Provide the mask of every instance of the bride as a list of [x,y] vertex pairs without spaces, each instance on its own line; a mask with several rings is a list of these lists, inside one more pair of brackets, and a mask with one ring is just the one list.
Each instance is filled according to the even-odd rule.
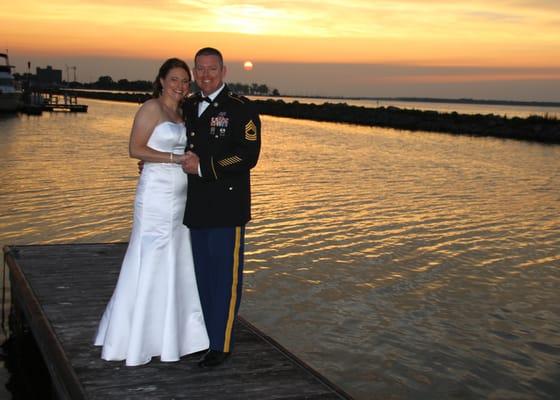
[[126,366],[146,365],[156,355],[163,361],[177,361],[181,356],[207,349],[209,345],[195,279],[189,231],[182,223],[186,200],[187,176],[181,168],[187,139],[180,108],[181,101],[187,95],[191,76],[187,64],[181,60],[172,57],[162,65],[156,78],[154,96],[140,107],[134,119],[129,146],[130,156],[144,161],[144,167],[137,186],[134,208],[133,228],[116,287],[101,319],[94,342],[95,346],[102,346],[102,360],[126,360]]

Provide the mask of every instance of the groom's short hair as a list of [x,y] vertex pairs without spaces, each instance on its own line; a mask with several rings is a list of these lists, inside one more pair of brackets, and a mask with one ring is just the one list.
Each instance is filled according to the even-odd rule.
[[220,66],[223,67],[223,57],[220,51],[214,48],[210,47],[206,47],[197,51],[197,52],[194,59],[196,65],[196,59],[200,56],[216,56],[219,58]]

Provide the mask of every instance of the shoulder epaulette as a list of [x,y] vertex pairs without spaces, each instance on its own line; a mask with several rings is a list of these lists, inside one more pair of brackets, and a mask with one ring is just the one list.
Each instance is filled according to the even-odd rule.
[[236,93],[230,91],[229,93],[228,91],[228,96],[233,99],[238,101],[239,102],[243,104],[247,102],[249,100],[245,97],[241,96]]
[[200,95],[199,95],[195,93],[191,93],[182,101],[187,102],[191,102],[198,101],[200,99]]

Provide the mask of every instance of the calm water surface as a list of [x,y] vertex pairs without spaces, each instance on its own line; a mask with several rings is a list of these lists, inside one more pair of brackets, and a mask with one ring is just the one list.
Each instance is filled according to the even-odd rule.
[[[514,141],[435,134],[267,117],[263,117],[263,150],[261,160],[253,175],[254,221],[248,226],[244,292],[241,314],[352,395],[360,399],[557,399],[560,387],[560,147]],[[17,116],[0,119],[0,244],[14,244],[127,241],[130,229],[133,198],[137,177],[135,161],[128,158],[127,148],[130,125],[138,105],[84,100],[90,106],[88,114],[45,114],[40,117]]]

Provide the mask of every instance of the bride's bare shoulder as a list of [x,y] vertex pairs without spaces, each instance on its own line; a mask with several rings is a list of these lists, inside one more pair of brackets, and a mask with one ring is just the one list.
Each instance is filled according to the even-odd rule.
[[162,119],[162,115],[163,113],[160,105],[157,99],[150,99],[142,104],[138,110],[134,118],[134,127],[144,127],[144,129],[151,131]]
[[140,107],[138,111],[139,112],[161,112],[161,106],[158,100],[154,98],[153,98],[144,102]]
[[155,118],[160,119],[162,115],[162,109],[160,103],[155,99],[149,99],[141,105],[136,114],[136,117],[145,118]]

